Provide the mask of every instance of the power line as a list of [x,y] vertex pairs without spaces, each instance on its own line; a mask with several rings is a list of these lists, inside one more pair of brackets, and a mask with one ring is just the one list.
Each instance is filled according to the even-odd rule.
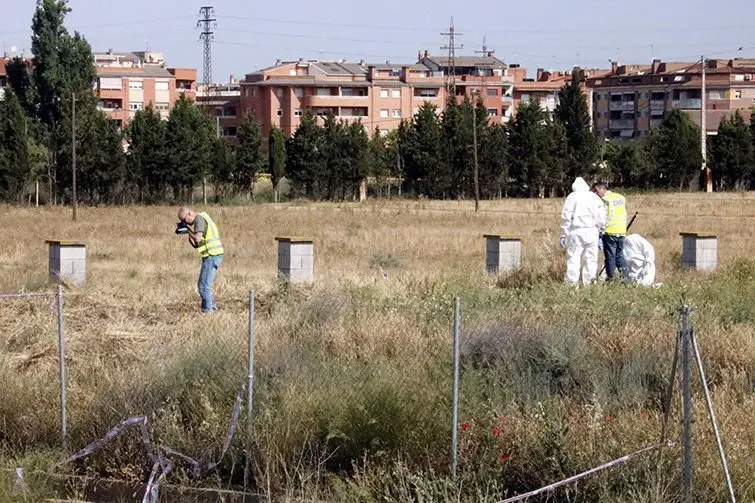
[[203,82],[207,92],[212,79],[212,57],[211,50],[214,33],[211,28],[217,28],[217,23],[214,17],[214,8],[211,6],[204,6],[200,8],[199,13],[201,17],[197,22],[197,27],[201,28],[200,39],[204,42],[203,65]]

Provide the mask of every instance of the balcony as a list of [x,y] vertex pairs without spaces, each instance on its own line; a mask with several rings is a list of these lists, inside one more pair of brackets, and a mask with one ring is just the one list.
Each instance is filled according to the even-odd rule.
[[431,101],[439,99],[437,94],[432,95],[428,95],[416,94],[412,96],[414,100]]
[[650,108],[656,110],[661,110],[665,109],[665,100],[651,100],[650,103]]
[[609,106],[609,110],[628,111],[633,111],[635,108],[635,101],[634,100],[630,101],[611,101]]
[[672,101],[672,107],[680,109],[701,109],[701,98],[688,98],[686,99],[680,99]]
[[615,119],[609,121],[609,129],[615,130],[618,129],[634,129],[635,125],[635,119]]
[[306,95],[300,98],[301,105],[305,107],[320,107],[365,106],[365,102],[368,98],[368,96],[352,96],[330,95]]

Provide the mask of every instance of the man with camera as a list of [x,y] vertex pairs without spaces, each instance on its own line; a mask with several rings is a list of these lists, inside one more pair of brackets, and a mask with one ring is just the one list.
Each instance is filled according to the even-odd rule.
[[212,286],[218,269],[223,259],[224,251],[220,238],[218,229],[216,225],[206,212],[197,213],[189,208],[183,207],[178,212],[179,221],[176,230],[176,234],[187,234],[189,242],[199,253],[202,259],[198,284],[198,289],[201,299],[201,310],[204,314],[218,311],[212,291]]

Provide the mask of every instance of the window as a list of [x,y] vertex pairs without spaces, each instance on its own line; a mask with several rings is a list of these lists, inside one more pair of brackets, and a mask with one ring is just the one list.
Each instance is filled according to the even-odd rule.
[[381,89],[380,92],[380,97],[383,98],[388,98],[389,96],[389,90],[387,89]]
[[294,116],[297,117],[301,117],[302,115],[302,110],[300,109],[295,109],[294,112]]
[[487,95],[490,96],[498,96],[498,89],[492,88],[488,88],[486,91]]
[[303,97],[303,88],[294,88],[294,95],[299,98]]
[[224,116],[229,117],[235,117],[237,113],[236,112],[236,108],[234,107],[229,107],[224,110]]
[[99,77],[99,83],[100,89],[116,90],[120,90],[122,87],[122,79],[119,77]]
[[735,90],[734,95],[735,93],[735,99],[741,99],[742,97],[742,91],[740,90]]
[[491,116],[498,116],[498,110],[496,109],[488,109],[488,115]]
[[387,118],[389,115],[389,111],[386,109],[381,109],[380,112],[380,117],[383,118]]
[[143,108],[143,102],[130,102],[129,105],[129,110],[134,111],[142,110]]
[[156,81],[155,84],[155,90],[157,91],[161,91],[159,90],[165,91],[169,90],[169,85],[168,81]]
[[713,100],[724,100],[725,98],[725,94],[724,90],[710,90],[712,91],[708,91],[708,99]]
[[276,88],[276,96],[279,98],[283,97],[283,88]]
[[223,136],[229,137],[233,137],[237,136],[237,127],[233,126],[230,126],[223,129]]
[[391,89],[391,94],[392,98],[400,98],[401,94],[401,93],[400,89],[393,89],[392,91]]
[[745,79],[745,75],[743,74],[736,74],[738,75],[734,75],[734,80],[737,81],[744,81]]
[[401,116],[401,111],[398,109],[393,109],[391,113],[391,116],[395,118],[400,118]]
[[426,98],[424,99],[433,98],[437,98],[439,92],[439,88],[433,88],[429,89],[415,89],[414,94],[415,98]]
[[169,103],[161,102],[159,102],[155,104],[155,109],[159,111],[167,111],[169,108]]
[[130,80],[129,83],[129,88],[132,89],[143,89],[143,81],[139,80]]
[[280,117],[283,115],[282,109],[280,108],[278,108],[277,111],[277,116]]

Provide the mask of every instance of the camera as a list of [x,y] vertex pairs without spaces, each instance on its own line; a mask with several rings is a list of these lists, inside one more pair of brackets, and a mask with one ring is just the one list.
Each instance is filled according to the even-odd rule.
[[184,234],[186,234],[190,232],[190,228],[189,227],[185,222],[182,221],[177,223],[175,231],[175,234],[179,235]]

